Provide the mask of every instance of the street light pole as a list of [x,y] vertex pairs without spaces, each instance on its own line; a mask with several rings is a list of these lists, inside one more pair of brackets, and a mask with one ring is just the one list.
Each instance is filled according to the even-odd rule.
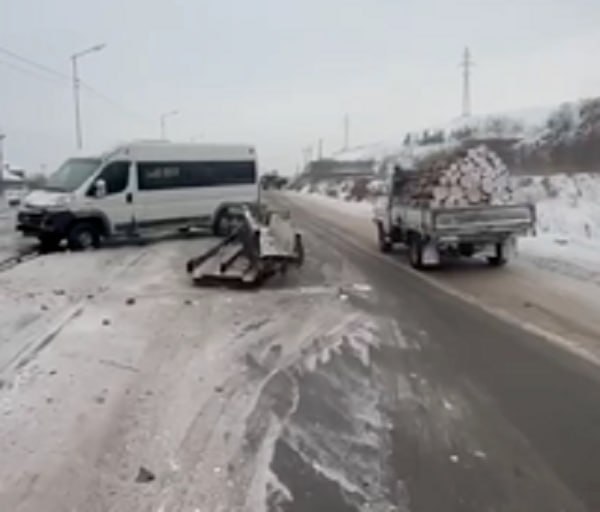
[[79,77],[77,59],[88,54],[102,50],[105,46],[105,44],[100,44],[76,53],[71,56],[73,80],[73,88],[75,108],[75,125],[77,149],[81,149],[83,144],[82,135],[81,113],[80,108],[80,81]]
[[7,136],[1,132],[0,133],[0,191],[4,174],[4,150],[3,146],[4,140]]
[[161,140],[166,140],[166,120],[167,118],[178,114],[178,110],[175,110],[161,114],[160,119],[160,130]]
[[344,118],[344,150],[348,150],[349,148],[350,126],[350,119],[348,114],[346,114]]
[[73,88],[75,108],[75,121],[76,141],[76,145],[78,150],[82,148],[82,141],[81,118],[80,110],[79,89],[80,86],[78,73],[77,60],[75,55],[71,57],[72,61],[73,81]]

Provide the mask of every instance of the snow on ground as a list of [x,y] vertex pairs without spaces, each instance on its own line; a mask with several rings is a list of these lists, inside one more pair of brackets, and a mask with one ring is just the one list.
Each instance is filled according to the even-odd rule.
[[[340,368],[339,374],[325,375],[341,404],[337,411],[357,437],[351,445],[358,450],[363,443],[384,443],[389,431],[372,413],[370,370],[367,366],[370,346],[376,346],[382,337],[379,319],[354,307],[350,298],[355,287],[363,302],[369,293],[357,271],[308,258],[298,278],[309,285],[286,288],[283,283],[253,292],[193,288],[185,271],[186,259],[206,249],[211,239],[196,238],[131,247],[110,248],[86,253],[62,253],[40,256],[0,273],[0,452],[0,510],[60,510],[265,510],[267,501],[294,499],[272,467],[278,441],[286,435],[288,422],[310,447],[293,446],[306,461],[319,460],[321,473],[335,482],[332,471],[352,488],[374,475],[356,499],[370,501],[384,494],[377,479],[380,448],[360,460],[360,467],[334,468],[326,450],[313,436],[325,432],[333,438],[337,424],[322,423],[319,432],[308,431],[298,406],[314,378],[319,385],[329,367]],[[156,477],[152,485],[143,486],[135,481],[142,466]],[[363,440],[364,417],[371,418],[370,436]]]
[[548,176],[540,176],[522,177],[514,179],[514,198],[518,201],[534,202],[537,206],[538,218],[537,226],[540,233],[563,236],[576,239],[600,240],[600,174],[579,173],[574,175],[559,174]]
[[581,173],[570,175],[560,174],[549,176],[522,177],[515,179],[514,196],[516,200],[536,203],[537,221],[536,226],[537,236],[524,238],[520,242],[520,253],[528,260],[549,270],[582,280],[590,280],[600,286],[600,174]]
[[91,257],[87,254],[58,253],[37,258],[17,266],[9,271],[0,273],[0,371],[8,367],[18,359],[26,357],[28,352],[35,352],[45,341],[48,335],[60,328],[98,294],[102,292],[118,274],[141,254],[133,248],[97,252],[96,257]]

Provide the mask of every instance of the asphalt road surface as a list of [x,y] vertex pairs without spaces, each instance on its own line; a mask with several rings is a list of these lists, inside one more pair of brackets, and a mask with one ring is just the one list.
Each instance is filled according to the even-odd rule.
[[[595,454],[600,453],[600,374],[597,367],[436,288],[398,263],[396,259],[378,254],[373,244],[356,241],[351,233],[276,195],[275,202],[291,209],[297,224],[304,229],[314,258],[330,265],[358,267],[376,293],[376,303],[362,304],[378,315],[394,319],[403,333],[383,340],[372,352],[369,370],[376,410],[384,416],[390,431],[379,440],[382,500],[410,511],[527,511],[600,510],[600,465]],[[344,505],[343,493],[312,481],[315,477],[295,460],[294,452],[281,441],[275,461],[280,477],[296,497],[292,510],[355,510]],[[323,407],[337,408],[331,394],[322,389],[309,396]]]

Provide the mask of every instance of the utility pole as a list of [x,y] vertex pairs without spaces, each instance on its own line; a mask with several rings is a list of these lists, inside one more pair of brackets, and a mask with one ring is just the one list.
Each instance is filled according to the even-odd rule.
[[344,150],[348,150],[349,148],[349,141],[350,121],[349,116],[347,113],[344,118]]
[[94,52],[102,50],[105,46],[105,44],[100,44],[76,53],[71,56],[73,80],[73,88],[75,108],[75,121],[76,141],[77,149],[81,149],[83,144],[82,137],[82,133],[80,105],[80,83],[77,59]]
[[323,156],[323,139],[321,138],[319,138],[318,143],[318,159],[321,160]]
[[6,135],[1,132],[0,133],[0,193],[2,190],[2,182],[4,178],[4,155],[3,144],[6,137]]
[[161,114],[160,119],[160,132],[161,140],[166,140],[166,120],[167,118],[178,114],[178,110],[175,110]]
[[74,100],[75,108],[75,122],[76,142],[76,146],[79,151],[82,147],[82,135],[81,120],[79,92],[80,86],[80,82],[78,74],[77,60],[74,54],[71,59],[72,59],[73,87]]
[[469,117],[471,114],[471,100],[470,81],[470,77],[471,67],[473,66],[473,62],[471,59],[470,52],[467,46],[464,51],[463,59],[461,65],[463,69],[463,88],[462,109],[462,113],[463,117]]
[[303,154],[304,167],[305,167],[311,162],[312,158],[312,148],[313,147],[309,146],[305,148],[304,148],[302,152]]

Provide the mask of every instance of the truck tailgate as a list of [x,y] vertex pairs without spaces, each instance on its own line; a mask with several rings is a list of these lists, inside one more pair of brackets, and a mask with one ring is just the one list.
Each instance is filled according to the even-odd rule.
[[469,234],[473,235],[486,234],[524,234],[533,228],[535,221],[535,207],[530,204],[515,204],[513,205],[491,205],[472,207],[439,209],[432,211],[432,221],[433,231],[437,234],[460,235]]

